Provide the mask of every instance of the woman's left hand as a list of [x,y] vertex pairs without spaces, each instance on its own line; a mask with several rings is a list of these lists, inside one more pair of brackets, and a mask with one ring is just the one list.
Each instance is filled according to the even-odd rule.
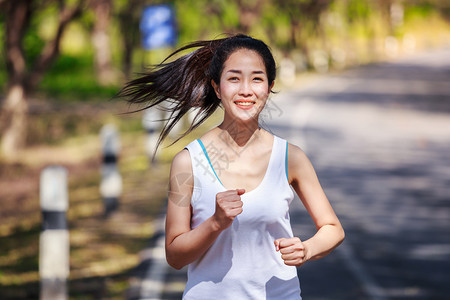
[[307,255],[307,250],[301,240],[297,236],[292,238],[281,238],[274,241],[276,251],[280,251],[281,257],[286,265],[293,266],[300,266],[304,264],[308,260]]

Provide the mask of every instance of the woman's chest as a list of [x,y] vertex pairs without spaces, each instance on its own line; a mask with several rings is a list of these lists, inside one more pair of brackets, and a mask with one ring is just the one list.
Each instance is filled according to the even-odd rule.
[[266,174],[267,170],[267,166],[257,162],[252,163],[244,162],[234,162],[229,165],[228,168],[222,170],[218,175],[223,185],[227,189],[244,189],[248,192],[253,190],[257,188],[262,182]]

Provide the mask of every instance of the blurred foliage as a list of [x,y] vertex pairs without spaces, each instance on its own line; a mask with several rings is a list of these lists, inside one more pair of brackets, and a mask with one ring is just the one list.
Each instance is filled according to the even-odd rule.
[[88,55],[79,56],[67,55],[61,55],[50,70],[46,74],[40,86],[39,91],[48,98],[53,99],[59,99],[67,101],[79,101],[83,102],[110,99],[118,92],[118,86],[100,86],[96,81],[95,73],[92,64],[92,56]]
[[416,5],[412,6],[409,6],[405,12],[405,21],[411,21],[415,19],[420,19],[427,18],[431,16],[436,13],[437,13],[436,8],[430,3],[423,3],[421,4]]

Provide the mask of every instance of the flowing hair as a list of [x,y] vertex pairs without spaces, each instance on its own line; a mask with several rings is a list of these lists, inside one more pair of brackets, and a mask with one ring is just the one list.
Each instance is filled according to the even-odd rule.
[[[188,129],[171,144],[173,144],[201,125],[207,118],[211,116],[220,105],[221,101],[217,96],[212,85],[211,80],[219,84],[223,66],[227,58],[235,51],[243,48],[253,50],[260,54],[265,64],[270,87],[275,78],[276,72],[275,62],[268,46],[263,42],[245,35],[239,34],[225,38],[206,41],[197,41],[180,48],[171,54],[161,63],[152,67],[148,72],[144,73],[139,77],[126,83],[118,95],[131,104],[144,104],[144,107],[136,110],[134,112],[145,110],[159,105],[169,103],[162,108],[170,113],[162,130],[158,140],[156,149],[185,114],[196,107],[198,111]],[[183,51],[195,49],[199,48],[170,62],[168,60]]]

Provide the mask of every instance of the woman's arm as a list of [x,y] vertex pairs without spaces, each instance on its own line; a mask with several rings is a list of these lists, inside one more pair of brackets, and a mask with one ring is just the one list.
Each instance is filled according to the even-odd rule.
[[303,151],[296,146],[288,144],[288,167],[289,181],[301,200],[316,225],[317,231],[315,235],[309,239],[303,242],[299,238],[287,239],[280,239],[275,241],[276,249],[280,251],[286,264],[293,265],[301,265],[308,260],[312,260],[321,258],[327,255],[343,241],[345,236],[344,231],[320,184],[313,167],[311,163]]
[[190,201],[192,194],[194,183],[190,156],[187,150],[183,150],[176,155],[173,161],[170,173],[168,203],[166,221],[166,257],[168,264],[175,268],[179,269],[197,259],[205,253],[223,230],[230,226],[235,216],[242,212],[242,202],[240,196],[246,191],[242,190],[234,190],[218,193],[216,197],[216,210],[213,216],[212,216],[194,229],[190,228],[191,218],[191,210]]

